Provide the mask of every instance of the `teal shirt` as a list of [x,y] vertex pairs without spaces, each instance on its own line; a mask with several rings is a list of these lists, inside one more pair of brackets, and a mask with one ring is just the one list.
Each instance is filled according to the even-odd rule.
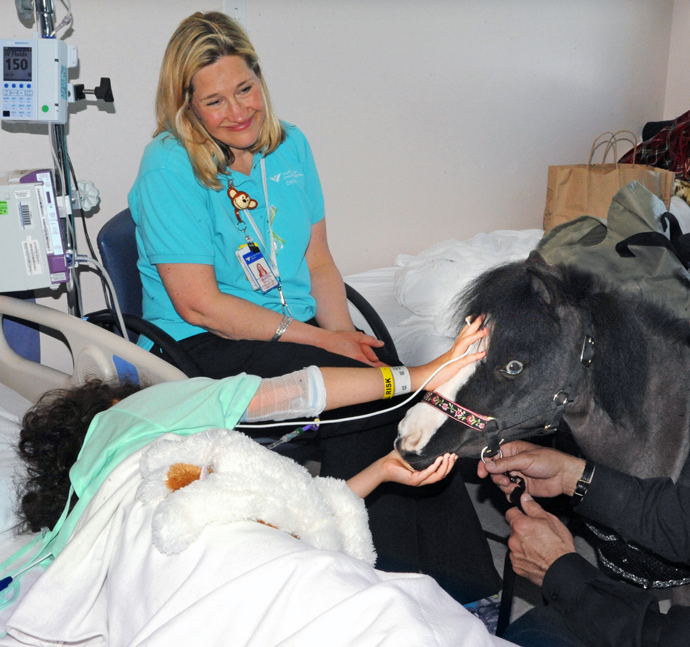
[[[144,318],[160,327],[175,339],[180,340],[207,331],[187,323],[176,313],[155,266],[162,263],[185,263],[213,265],[220,292],[239,297],[278,312],[282,312],[278,291],[274,289],[265,295],[252,289],[235,254],[245,240],[245,234],[239,231],[233,207],[227,194],[228,176],[218,176],[224,188],[216,192],[198,183],[185,149],[172,135],[163,132],[146,147],[137,178],[128,196],[130,209],[135,222],[139,257],[138,266],[142,280]],[[269,204],[277,209],[272,225],[278,240],[277,262],[285,296],[294,317],[305,322],[315,315],[316,304],[311,294],[311,282],[305,255],[310,239],[312,226],[325,216],[322,190],[309,144],[299,129],[286,124],[287,139],[265,159]],[[246,193],[259,204],[250,212],[267,245],[269,240],[267,214],[260,164],[261,154],[255,154],[250,176],[235,172],[231,176],[236,188]],[[257,237],[248,223],[247,232],[258,243]],[[142,338],[141,345],[149,350],[151,342]],[[270,252],[262,248],[265,256]]]

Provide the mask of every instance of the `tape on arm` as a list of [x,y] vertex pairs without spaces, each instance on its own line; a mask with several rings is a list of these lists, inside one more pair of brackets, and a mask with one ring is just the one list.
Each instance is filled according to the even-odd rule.
[[326,389],[321,371],[315,365],[304,369],[278,377],[262,379],[260,386],[250,404],[244,417],[244,421],[249,422],[273,421],[316,417],[324,410],[326,403]]

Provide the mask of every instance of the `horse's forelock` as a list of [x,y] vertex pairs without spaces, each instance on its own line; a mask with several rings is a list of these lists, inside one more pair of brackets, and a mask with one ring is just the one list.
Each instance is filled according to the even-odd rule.
[[465,317],[486,314],[496,322],[508,318],[522,317],[531,318],[526,312],[537,311],[541,314],[555,318],[555,308],[557,301],[553,298],[545,299],[543,290],[535,289],[535,276],[549,293],[555,295],[559,293],[557,282],[558,275],[554,274],[550,268],[538,268],[536,272],[531,266],[524,262],[517,262],[499,266],[482,274],[455,300],[455,319],[458,331],[463,326]]
[[[558,333],[559,319],[557,310],[561,300],[561,275],[548,266],[532,267],[530,263],[518,262],[499,266],[479,276],[457,300],[455,306],[457,329],[462,327],[466,316],[486,315],[488,324],[492,330],[490,344],[493,354],[503,355],[541,348],[553,342]],[[546,290],[551,297],[545,299]],[[535,281],[539,283],[539,287],[535,287]]]

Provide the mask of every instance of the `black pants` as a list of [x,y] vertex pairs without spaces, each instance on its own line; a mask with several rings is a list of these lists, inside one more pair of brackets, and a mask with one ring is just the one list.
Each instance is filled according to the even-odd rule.
[[[457,467],[445,480],[431,486],[413,488],[396,484],[383,484],[366,500],[374,542],[378,555],[377,567],[383,570],[406,572],[422,572],[434,576],[447,591],[463,604],[498,592],[501,581],[494,567],[489,548],[460,473]],[[244,372],[266,378],[278,376],[313,365],[321,367],[366,367],[358,361],[311,346],[286,342],[240,341],[227,340],[210,333],[203,333],[181,342],[207,376],[218,379]],[[397,425],[411,404],[400,409],[362,420],[322,425],[317,440],[321,453],[321,475],[345,479],[351,477],[391,450],[397,433]],[[352,406],[326,412],[321,417],[322,421],[384,410],[401,400],[395,398],[385,403],[381,401]],[[259,432],[264,436],[279,436],[287,432],[283,426]],[[379,356],[386,362],[385,349]]]

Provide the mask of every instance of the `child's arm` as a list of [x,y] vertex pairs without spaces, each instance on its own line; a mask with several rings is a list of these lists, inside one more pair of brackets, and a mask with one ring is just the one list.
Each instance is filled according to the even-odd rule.
[[439,481],[447,476],[453,467],[458,457],[454,454],[447,454],[438,457],[434,463],[422,471],[415,471],[410,465],[405,462],[397,451],[393,450],[392,452],[378,460],[347,481],[348,488],[363,499],[376,489],[382,483],[391,481],[412,486],[428,485]]
[[[381,399],[384,394],[384,381],[381,371],[375,368],[322,367],[320,370],[323,376],[327,395],[325,410]],[[470,347],[488,334],[488,330],[483,327],[484,316],[480,316],[463,328],[452,346],[447,352],[423,366],[409,368],[412,392],[416,391],[433,372],[451,359],[457,360],[437,374],[425,388],[431,391],[449,380],[462,368],[484,357],[486,352],[482,350],[468,355],[463,355]]]

